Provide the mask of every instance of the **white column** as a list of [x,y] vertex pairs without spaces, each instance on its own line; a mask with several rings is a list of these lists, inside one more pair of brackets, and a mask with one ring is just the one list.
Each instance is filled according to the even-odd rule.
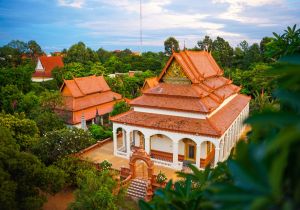
[[196,165],[199,169],[200,167],[200,155],[201,149],[200,151],[201,147],[201,143],[197,142],[196,155]]
[[[127,148],[126,145],[126,132],[123,128],[122,130],[122,146],[125,146],[123,147]],[[128,150],[126,150],[126,151],[127,151]]]
[[146,135],[144,135],[145,141],[145,151],[148,153],[146,154],[150,154],[150,136]]
[[222,161],[223,159],[223,152],[224,142],[224,138],[222,138],[220,142],[219,158],[219,161]]
[[178,143],[179,145],[178,141],[173,140],[172,142],[173,156],[173,166],[174,168],[178,168]]
[[219,154],[220,148],[218,147],[216,147],[215,150],[214,164],[214,167],[216,167],[218,162],[219,162]]
[[129,153],[131,153],[130,144],[130,133],[127,129],[126,132],[126,141],[125,139],[126,143],[126,146],[127,158],[130,158],[131,154]]
[[113,145],[114,149],[113,147],[114,151],[114,154],[116,157],[117,153],[117,139],[118,141],[117,137],[117,133],[116,129],[113,129]]

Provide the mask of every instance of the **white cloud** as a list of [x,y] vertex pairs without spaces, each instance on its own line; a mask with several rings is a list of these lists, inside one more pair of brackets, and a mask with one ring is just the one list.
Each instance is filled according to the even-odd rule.
[[219,15],[218,17],[222,19],[234,20],[243,23],[256,24],[259,26],[264,26],[272,24],[271,17],[254,17],[252,13],[249,17],[249,14],[245,13],[245,10],[250,7],[260,7],[268,5],[275,5],[273,4],[279,5],[283,3],[283,0],[213,0],[214,5],[215,4],[227,4],[229,5],[227,10]]
[[78,8],[82,8],[83,4],[84,6],[85,0],[58,0],[58,4],[61,6],[69,7]]

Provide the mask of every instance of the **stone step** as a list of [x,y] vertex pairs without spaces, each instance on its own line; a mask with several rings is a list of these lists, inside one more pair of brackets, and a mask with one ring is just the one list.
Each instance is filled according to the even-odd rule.
[[127,190],[127,195],[132,196],[130,197],[140,198],[140,199],[145,197],[147,189],[147,181],[145,180],[137,179],[133,179],[130,184],[128,189]]

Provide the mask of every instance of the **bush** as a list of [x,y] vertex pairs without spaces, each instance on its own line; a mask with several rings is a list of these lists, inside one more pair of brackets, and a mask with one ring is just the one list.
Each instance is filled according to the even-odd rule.
[[99,165],[102,170],[110,170],[112,166],[112,165],[109,161],[105,160],[103,161],[99,164]]
[[166,175],[160,171],[156,178],[156,182],[159,184],[160,184],[164,183],[167,179]]
[[64,128],[66,129],[57,130],[47,133],[43,136],[41,140],[34,149],[34,151],[46,164],[50,164],[55,161],[67,155],[75,153],[95,143],[96,142],[92,137],[89,132],[83,131],[85,130],[74,128],[70,129]]
[[111,137],[112,137],[112,131],[110,130],[106,130],[101,126],[94,124],[89,127],[89,131],[90,131],[94,139],[101,140]]

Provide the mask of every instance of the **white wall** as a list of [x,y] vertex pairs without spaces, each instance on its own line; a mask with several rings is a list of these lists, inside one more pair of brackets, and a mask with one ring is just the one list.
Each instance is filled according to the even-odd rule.
[[173,153],[173,145],[172,140],[165,136],[159,136],[155,135],[151,137],[151,142],[150,142],[152,151],[153,150],[156,150],[171,153]]

